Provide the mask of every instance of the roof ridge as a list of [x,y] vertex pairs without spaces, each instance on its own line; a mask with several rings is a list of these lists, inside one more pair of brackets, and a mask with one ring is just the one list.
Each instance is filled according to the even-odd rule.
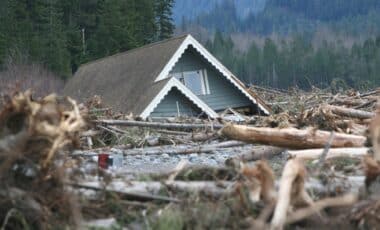
[[123,55],[132,53],[140,50],[143,49],[149,48],[154,46],[169,42],[175,40],[177,40],[190,36],[190,34],[185,34],[178,36],[163,40],[152,43],[147,44],[140,47],[135,48],[125,51],[121,52],[108,56],[103,57],[86,63],[80,65],[78,69],[78,70],[82,67],[99,62],[100,62],[108,58],[115,57]]

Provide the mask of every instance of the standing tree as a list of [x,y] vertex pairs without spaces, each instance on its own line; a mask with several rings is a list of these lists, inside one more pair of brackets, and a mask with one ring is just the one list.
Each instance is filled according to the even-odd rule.
[[172,17],[172,9],[174,2],[174,0],[156,0],[155,3],[155,14],[156,18],[157,34],[157,40],[161,40],[166,39],[171,37],[175,28]]

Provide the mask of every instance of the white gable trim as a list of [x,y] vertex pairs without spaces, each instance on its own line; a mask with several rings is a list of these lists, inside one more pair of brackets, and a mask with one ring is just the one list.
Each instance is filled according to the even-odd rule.
[[206,104],[201,100],[194,94],[185,86],[178,80],[176,78],[172,77],[156,96],[140,115],[141,118],[145,119],[150,116],[150,115],[158,105],[169,92],[173,87],[175,87],[204,112],[211,118],[216,118],[220,116]]
[[155,81],[156,82],[164,79],[169,77],[169,73],[178,61],[190,44],[205,58],[218,70],[236,87],[248,98],[255,104],[259,106],[259,107],[265,114],[269,115],[271,113],[263,106],[240,85],[244,85],[242,82],[222,64],[210,53],[195,39],[190,35],[188,35],[181,45],[158,76]]

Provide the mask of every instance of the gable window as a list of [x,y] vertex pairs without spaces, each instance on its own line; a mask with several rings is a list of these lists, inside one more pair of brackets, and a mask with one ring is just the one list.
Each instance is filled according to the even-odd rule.
[[176,78],[193,92],[194,94],[199,95],[203,95],[210,94],[210,93],[206,70],[198,70],[196,71],[189,71],[178,73],[173,74],[172,76]]

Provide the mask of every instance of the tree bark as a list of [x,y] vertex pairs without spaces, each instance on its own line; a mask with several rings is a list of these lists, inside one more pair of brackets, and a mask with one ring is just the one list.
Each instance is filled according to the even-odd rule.
[[[340,148],[330,149],[327,154],[326,159],[330,159],[342,157],[352,158],[356,158],[360,159],[368,153],[369,149],[370,148],[363,147],[361,148]],[[288,151],[289,154],[293,157],[300,158],[306,160],[310,160],[319,159],[323,151],[323,149],[308,149],[306,150],[298,150]]]
[[252,161],[254,161],[264,159],[270,159],[279,154],[285,151],[285,149],[271,146],[253,146],[251,150],[244,153],[240,155],[232,157],[226,160],[226,165],[237,167],[239,166],[241,162]]
[[361,110],[346,108],[337,106],[333,106],[329,105],[326,107],[331,110],[334,114],[347,117],[354,118],[363,119],[367,119],[371,118],[375,116],[375,113]]
[[[260,144],[283,147],[293,149],[323,148],[329,139],[330,135],[330,132],[317,130],[307,129],[303,130],[292,128],[279,129],[277,128],[261,128],[238,125],[227,125],[219,132],[228,138],[253,143]],[[332,148],[345,147],[364,147],[367,138],[363,136],[336,133],[331,145]]]

